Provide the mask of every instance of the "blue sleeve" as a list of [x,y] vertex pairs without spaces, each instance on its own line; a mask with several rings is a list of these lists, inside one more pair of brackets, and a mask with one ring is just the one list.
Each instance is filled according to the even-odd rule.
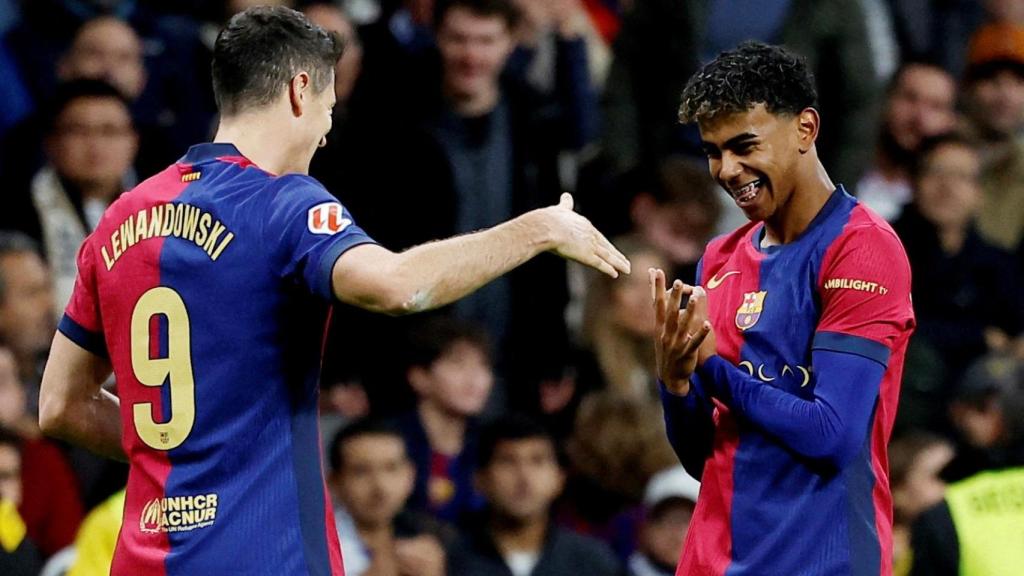
[[697,370],[707,392],[797,453],[807,457],[827,461],[839,470],[853,459],[863,447],[886,366],[878,361],[859,354],[816,348],[812,353],[812,363],[816,380],[812,399],[804,399],[760,381],[719,356],[711,357]]
[[687,472],[695,478],[701,479],[705,462],[712,452],[714,435],[713,406],[709,398],[704,394],[699,377],[695,374],[691,378],[691,389],[689,395],[681,396],[673,394],[660,383],[660,391],[668,440]]
[[273,193],[264,234],[269,248],[276,256],[276,268],[281,276],[303,286],[310,292],[328,300],[333,299],[332,274],[334,264],[345,251],[358,245],[375,242],[354,221],[350,213],[315,179],[302,175],[291,175],[280,178],[281,184]]

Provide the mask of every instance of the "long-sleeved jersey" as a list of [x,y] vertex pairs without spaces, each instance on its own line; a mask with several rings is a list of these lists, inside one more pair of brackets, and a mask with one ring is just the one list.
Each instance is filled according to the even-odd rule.
[[698,282],[708,293],[709,317],[715,329],[718,355],[707,360],[692,379],[691,393],[682,398],[662,391],[670,440],[691,474],[702,478],[702,487],[677,574],[691,576],[748,575],[890,575],[892,510],[886,449],[894,420],[905,351],[913,326],[909,266],[901,243],[887,224],[839,188],[834,192],[806,230],[792,243],[763,247],[764,224],[753,222],[709,244],[698,270]]

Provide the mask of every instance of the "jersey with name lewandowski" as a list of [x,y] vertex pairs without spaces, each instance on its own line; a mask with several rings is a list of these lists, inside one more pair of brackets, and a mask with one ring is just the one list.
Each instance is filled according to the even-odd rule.
[[124,515],[111,573],[160,576],[242,574],[343,575],[331,503],[324,486],[317,418],[318,376],[326,319],[332,295],[331,272],[336,259],[350,247],[372,242],[331,194],[311,177],[296,174],[276,176],[259,169],[229,144],[194,145],[180,161],[118,198],[80,249],[76,287],[58,329],[80,346],[110,359],[116,380],[123,427],[122,443],[130,463]]

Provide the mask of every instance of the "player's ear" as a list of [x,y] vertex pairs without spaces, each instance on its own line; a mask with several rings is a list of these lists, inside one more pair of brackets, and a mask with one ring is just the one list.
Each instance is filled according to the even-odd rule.
[[797,132],[799,143],[799,150],[801,154],[808,152],[813,146],[818,135],[820,124],[820,117],[817,110],[811,107],[807,107],[798,114],[796,119],[797,125]]
[[302,115],[306,106],[310,103],[313,93],[311,76],[306,72],[302,70],[292,78],[288,86],[289,103],[294,116],[298,117]]

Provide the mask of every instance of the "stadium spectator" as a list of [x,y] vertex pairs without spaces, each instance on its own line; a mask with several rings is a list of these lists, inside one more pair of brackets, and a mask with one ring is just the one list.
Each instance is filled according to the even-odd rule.
[[856,186],[856,197],[888,221],[894,220],[911,197],[911,168],[922,140],[945,133],[953,129],[957,120],[955,108],[957,97],[955,79],[938,65],[922,61],[905,61],[892,77],[887,90],[873,163]]
[[345,46],[344,50],[335,67],[335,93],[337,100],[334,111],[344,110],[346,104],[351,95],[362,66],[362,47],[354,26],[348,16],[337,3],[326,0],[322,0],[304,5],[302,11],[312,23],[337,34]]
[[86,78],[105,81],[116,88],[128,101],[134,101],[142,94],[147,82],[147,73],[143,60],[142,41],[128,23],[113,16],[101,16],[86,22],[79,28],[69,49],[58,63],[57,76],[62,81]]
[[50,271],[40,255],[38,244],[20,232],[0,231],[0,339],[8,343],[15,356],[21,380],[28,389],[30,410],[35,413],[43,362],[50,345],[54,323],[54,303]]
[[59,87],[51,108],[45,145],[46,165],[32,178],[29,193],[29,205],[9,216],[18,220],[9,224],[42,242],[44,255],[51,270],[57,311],[68,302],[74,286],[78,251],[86,237],[97,225],[104,211],[122,192],[135,184],[133,165],[138,148],[138,139],[127,103],[115,88],[100,80],[77,80]]
[[26,530],[26,525],[19,514],[18,509],[23,491],[21,475],[21,461],[18,438],[0,426],[0,572],[6,576],[36,576],[43,565],[41,557]]
[[[879,90],[867,37],[862,3],[839,0],[757,0],[704,2],[697,0],[649,0],[634,3],[633,9],[624,15],[622,29],[615,44],[613,61],[606,86],[603,148],[611,159],[613,172],[619,173],[641,164],[653,165],[669,154],[680,152],[700,154],[696,131],[677,122],[678,99],[688,78],[714,55],[748,38],[784,44],[806,57],[819,86],[822,115],[827,120],[818,143],[824,160],[841,182],[855,183],[870,160]],[[651,61],[665,64],[650,66]]]
[[483,410],[493,387],[494,379],[487,336],[476,327],[453,319],[438,317],[427,320],[410,334],[409,360],[406,372],[407,380],[417,398],[415,408],[399,416],[398,422],[415,468],[415,487],[410,502],[410,507],[431,512],[441,519],[453,522],[458,521],[462,514],[479,508],[482,502],[473,487],[472,476],[475,466],[478,417]]
[[[1024,326],[1024,290],[1011,255],[988,243],[976,230],[975,221],[983,202],[981,186],[981,160],[978,153],[967,140],[955,135],[943,135],[924,141],[919,148],[919,158],[914,171],[914,200],[893,225],[907,252],[914,280],[913,297],[918,326],[915,337],[936,350],[944,363],[947,391],[971,361],[989,351],[1009,350],[1023,347],[1016,341]],[[922,398],[903,396],[910,399],[926,401]],[[948,401],[948,393],[941,400]]]
[[[702,490],[678,569],[679,573],[722,572],[749,574],[814,572],[825,574],[887,572],[891,571],[891,499],[884,462],[894,419],[907,344],[915,324],[910,292],[910,268],[901,244],[889,225],[831,181],[815,148],[820,125],[815,86],[804,59],[784,48],[748,41],[720,54],[690,79],[682,97],[681,121],[697,121],[712,176],[727,190],[751,222],[709,244],[701,261],[700,288],[675,281],[667,298],[664,272],[650,271],[657,321],[655,338],[668,436],[687,471],[702,478]],[[678,310],[683,295],[690,295],[685,311]]]
[[957,447],[957,455],[942,475],[949,482],[943,501],[921,514],[912,528],[913,576],[1008,576],[1018,573],[1024,560],[1024,549],[1015,537],[1024,523],[1024,508],[1020,504],[1020,495],[1024,493],[1024,367],[1020,360],[1006,357],[988,357],[975,364],[964,378],[958,401],[960,407],[954,407],[954,418],[966,442]]
[[1024,128],[1024,25],[1006,24],[989,24],[978,30],[971,40],[963,88],[963,96],[967,133],[978,148],[984,162],[981,182],[984,198],[978,217],[978,227],[981,234],[998,247],[1011,252],[1017,250],[1024,235],[1024,147],[1021,139]]
[[596,576],[620,575],[622,571],[620,563],[604,544],[557,526],[551,522],[550,507],[564,487],[564,474],[559,464],[556,445],[544,428],[523,416],[505,416],[482,431],[476,482],[488,502],[485,511],[466,524],[464,531],[466,562],[464,574],[480,576],[566,576],[581,574]]
[[28,411],[27,393],[20,380],[15,357],[11,350],[0,339],[0,427],[15,435],[20,453],[20,484],[26,487],[18,501],[20,514],[27,528],[29,537],[45,558],[71,544],[83,515],[83,507],[78,480],[62,450],[51,441],[42,437],[35,416]]
[[676,277],[693,279],[697,263],[705,245],[713,236],[731,230],[746,221],[741,212],[727,197],[710,177],[705,164],[687,156],[673,155],[663,160],[656,166],[639,166],[613,178],[604,178],[592,162],[580,176],[587,181],[580,184],[586,203],[582,208],[603,229],[614,235],[636,232],[670,259],[670,268]]
[[942,470],[949,464],[955,453],[952,445],[942,437],[922,432],[913,432],[892,441],[889,448],[889,460],[890,482],[893,498],[894,517],[893,536],[893,572],[895,576],[906,576],[910,572],[913,556],[910,546],[910,530],[913,523],[920,514],[941,501],[945,492],[946,484],[941,477]]
[[448,560],[446,548],[451,549],[456,541],[453,530],[424,515],[402,510],[414,487],[415,469],[406,452],[402,436],[397,429],[373,420],[357,420],[339,431],[331,443],[329,485],[339,505],[335,507],[335,520],[344,555],[345,572],[351,576],[373,575],[438,576],[459,574]]
[[679,465],[656,473],[649,482],[644,493],[644,519],[640,529],[637,551],[629,558],[628,565],[630,576],[674,576],[676,564],[681,554],[684,541],[697,500],[700,484]]
[[[652,399],[657,397],[657,376],[654,370],[654,351],[650,344],[653,333],[654,318],[650,300],[650,290],[646,278],[638,274],[625,278],[618,282],[607,282],[600,278],[589,276],[583,319],[583,344],[590,352],[597,367],[589,377],[591,386],[610,390],[624,396]],[[665,268],[669,262],[661,252],[638,237],[617,237],[615,243],[638,269]]]
[[646,485],[654,474],[675,463],[656,404],[648,398],[625,397],[611,390],[585,397],[577,414],[574,432],[565,444],[569,465],[567,487],[556,508],[555,521],[565,528],[600,539],[609,545],[621,560],[625,561],[634,552],[642,516],[642,498]]
[[511,59],[509,73],[523,75],[529,83],[540,92],[551,92],[555,87],[557,42],[578,38],[583,39],[586,45],[588,68],[587,78],[596,88],[604,85],[611,59],[611,53],[608,43],[601,37],[582,0],[514,0],[523,17],[516,32],[517,48]]
[[[562,191],[558,160],[561,151],[580,148],[594,137],[597,110],[596,98],[586,76],[586,54],[579,39],[559,43],[556,89],[552,98],[539,95],[518,79],[500,74],[513,47],[513,33],[520,14],[510,0],[455,0],[438,5],[438,42],[441,69],[419,98],[407,99],[389,115],[402,118],[402,128],[368,137],[352,170],[336,190],[352,200],[353,211],[361,210],[363,227],[387,245],[406,246],[440,236],[472,231],[552,201]],[[496,371],[509,383],[510,398],[541,380],[560,377],[568,338],[563,315],[568,299],[565,266],[555,259],[543,257],[452,306],[454,316],[482,324],[494,340]],[[369,390],[375,390],[378,367],[389,363],[381,354],[397,323],[378,320],[363,329],[346,331],[349,337],[335,344],[345,350],[362,350],[357,355]],[[341,314],[336,317],[336,325],[364,325]],[[395,169],[394,158],[401,158],[402,169]],[[401,205],[401,212],[389,209]]]

